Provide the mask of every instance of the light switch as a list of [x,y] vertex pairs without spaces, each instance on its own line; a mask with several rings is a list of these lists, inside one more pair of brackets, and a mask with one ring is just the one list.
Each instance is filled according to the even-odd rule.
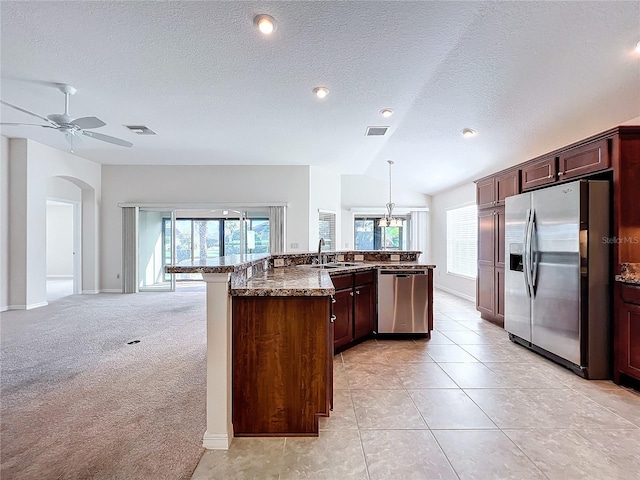
[[390,260],[393,261],[400,261],[400,255],[396,254],[392,254],[391,256],[390,254]]
[[299,243],[291,243],[290,246],[290,248],[294,249],[298,249],[299,247]]
[[344,255],[340,255],[336,256],[338,257],[337,261],[339,262],[343,262],[345,259],[344,260]]
[[354,261],[364,261],[364,255],[360,254],[356,254],[355,256],[354,254]]

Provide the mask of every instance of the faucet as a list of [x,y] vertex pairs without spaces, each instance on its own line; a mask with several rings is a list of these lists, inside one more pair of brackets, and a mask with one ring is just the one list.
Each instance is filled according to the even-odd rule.
[[325,263],[323,262],[323,258],[321,255],[321,250],[324,245],[325,245],[325,241],[324,238],[320,238],[318,246],[318,252],[317,263],[320,264]]

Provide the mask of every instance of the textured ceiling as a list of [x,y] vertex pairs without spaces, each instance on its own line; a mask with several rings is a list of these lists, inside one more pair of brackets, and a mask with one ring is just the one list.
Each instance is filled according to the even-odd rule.
[[[51,82],[69,83],[79,90],[71,100],[71,116],[97,116],[108,124],[96,131],[132,141],[135,147],[127,149],[88,139],[75,150],[78,155],[104,164],[281,164],[324,165],[342,172],[386,178],[388,159],[394,159],[394,185],[430,194],[640,117],[640,56],[633,48],[640,39],[640,2],[318,2],[2,2],[1,6],[1,99],[41,114],[62,112],[64,99]],[[10,137],[27,137],[60,149],[69,149],[61,133],[34,127],[3,127],[1,133]],[[264,38],[251,23],[257,13],[268,13],[277,19],[277,31]],[[3,122],[34,122],[38,120],[2,106]],[[138,136],[125,129],[122,124],[145,124],[158,133],[155,137]],[[388,134],[378,139],[363,136],[367,125],[390,125]],[[319,84],[330,88],[330,95],[321,101],[310,93]],[[480,132],[473,139],[463,139],[459,132],[467,126]],[[395,110],[393,117],[384,120],[378,112],[387,106]]]

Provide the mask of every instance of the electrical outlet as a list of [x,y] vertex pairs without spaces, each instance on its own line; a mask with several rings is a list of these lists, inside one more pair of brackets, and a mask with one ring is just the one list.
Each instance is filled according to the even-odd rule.
[[299,247],[299,243],[291,243],[290,246],[290,248],[294,249],[298,249]]
[[285,262],[284,263],[284,259],[280,258],[276,258],[278,259],[274,259],[274,267],[283,267]]
[[117,273],[116,275],[116,279],[120,279],[120,273]]
[[393,261],[400,261],[400,255],[395,254],[391,254],[393,255],[390,255],[390,260]]
[[344,259],[345,261],[344,255],[338,255],[338,262],[344,262]]
[[364,261],[364,255],[360,254],[356,254],[355,256],[354,254],[354,261],[358,262],[359,261]]

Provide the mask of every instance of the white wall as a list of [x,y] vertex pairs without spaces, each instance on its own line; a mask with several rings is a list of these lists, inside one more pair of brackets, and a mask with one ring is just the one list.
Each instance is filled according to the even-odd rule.
[[47,276],[63,276],[72,277],[74,268],[73,248],[74,244],[74,208],[73,204],[47,204],[46,213],[46,272]]
[[48,179],[52,177],[63,177],[79,186],[82,190],[82,291],[86,293],[97,293],[99,272],[98,255],[98,208],[100,203],[101,173],[100,165],[72,154],[54,149],[26,139],[9,139],[9,266],[9,308],[22,309],[46,305],[46,204]]
[[250,203],[287,203],[286,248],[292,252],[291,243],[297,243],[299,251],[309,251],[309,166],[139,166],[103,165],[102,170],[102,215],[101,242],[103,246],[101,257],[101,289],[121,291],[121,280],[115,277],[121,273],[121,213],[118,203],[157,203],[181,205],[197,203],[228,203],[238,205]]
[[[342,218],[341,225],[342,239],[341,248],[346,249],[354,249],[354,209],[362,208],[371,213],[385,214],[386,210],[385,206],[389,200],[389,186],[388,181],[383,181],[372,177],[361,175],[341,175],[341,214]],[[395,213],[403,214],[408,212],[411,208],[429,208],[431,204],[431,197],[422,193],[408,190],[399,186],[394,183],[392,191],[392,200],[396,205]],[[429,246],[420,258],[421,261],[430,261],[431,254]],[[426,235],[428,235],[429,223],[428,219]]]
[[341,178],[340,174],[327,168],[309,166],[309,241],[310,249],[316,251],[319,240],[319,210],[334,212],[336,215],[336,250],[340,249],[341,241]]
[[432,255],[432,261],[436,266],[434,273],[434,282],[435,286],[475,301],[476,291],[476,281],[447,273],[446,256],[446,212],[450,209],[476,203],[476,189],[474,183],[469,183],[436,195],[432,199],[431,249]]
[[75,202],[82,202],[82,192],[80,188],[64,178],[56,177],[49,177],[47,184],[47,196],[49,199]]
[[9,138],[0,135],[0,311],[4,311],[8,309],[8,288],[9,274],[8,270],[9,254]]

